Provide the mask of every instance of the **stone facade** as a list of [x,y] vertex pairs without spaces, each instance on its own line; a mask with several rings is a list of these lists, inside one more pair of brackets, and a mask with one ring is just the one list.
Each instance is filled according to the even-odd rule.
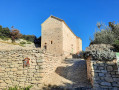
[[75,36],[75,35],[71,30],[66,24],[64,21],[64,20],[58,18],[53,16],[51,16],[43,23],[42,24],[42,33],[41,44],[41,48],[44,49],[44,47],[47,51],[48,52],[53,53],[51,54],[62,55],[69,55],[71,53],[76,54],[78,52],[82,51],[82,41],[79,37]]
[[119,74],[117,66],[116,59],[112,61],[103,61],[91,60],[90,56],[86,61],[87,61],[87,74],[88,78],[92,84],[94,90],[119,90]]
[[[40,89],[42,85],[42,81],[44,77],[45,76],[49,73],[54,72],[54,70],[57,66],[61,60],[61,57],[57,57],[51,54],[46,53],[40,49],[20,49],[16,50],[1,50],[0,53],[0,90],[3,90],[4,88],[13,87],[17,85],[18,86],[24,87],[26,86],[33,85],[33,88],[29,90],[38,90]],[[30,58],[30,66],[28,67],[23,67],[23,61],[26,57]]]

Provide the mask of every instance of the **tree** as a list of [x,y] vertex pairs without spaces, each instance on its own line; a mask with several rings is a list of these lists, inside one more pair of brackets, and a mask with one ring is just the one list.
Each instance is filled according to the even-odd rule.
[[22,35],[19,31],[20,30],[14,29],[12,30],[11,31],[11,39],[13,44],[17,38],[18,39],[23,36]]
[[2,26],[0,24],[0,32],[2,30]]
[[34,35],[22,35],[22,37],[21,38],[31,42],[34,42],[36,36]]
[[0,27],[0,38],[4,39],[5,38],[10,38],[10,31],[8,27],[2,28],[1,24]]

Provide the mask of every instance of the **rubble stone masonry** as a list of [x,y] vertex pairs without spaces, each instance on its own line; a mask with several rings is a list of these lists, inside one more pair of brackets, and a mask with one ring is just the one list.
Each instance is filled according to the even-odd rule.
[[[33,88],[38,87],[39,89],[42,83],[42,80],[43,76],[51,72],[53,72],[53,70],[54,70],[56,66],[57,68],[57,63],[61,61],[61,58],[59,57],[57,57],[51,54],[45,53],[39,49],[27,49],[29,50],[23,49],[21,49],[17,50],[1,50],[0,53],[0,90],[4,89],[5,88],[17,86],[25,87],[26,86],[33,85]],[[23,61],[26,57],[30,58],[30,66],[28,67],[23,67]],[[35,89],[30,89],[33,90],[37,90]]]
[[117,66],[116,60],[110,61],[103,61],[91,60],[90,56],[86,61],[87,61],[87,74],[88,78],[91,82],[94,89],[95,90],[119,90],[119,74]]

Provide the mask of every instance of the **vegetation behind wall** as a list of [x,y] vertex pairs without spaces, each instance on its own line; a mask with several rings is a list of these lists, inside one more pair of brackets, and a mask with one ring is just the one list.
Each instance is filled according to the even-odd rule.
[[94,38],[92,38],[94,39],[90,38],[91,42],[90,45],[93,44],[109,44],[114,46],[115,47],[115,51],[119,51],[119,24],[118,23],[116,24],[113,22],[109,22],[109,25],[107,26],[103,24],[99,23],[97,23],[98,31],[94,33]]
[[[13,37],[15,32],[13,32],[13,28],[11,31],[8,27],[3,28],[0,24],[0,38],[4,40],[8,40],[6,39],[11,38],[12,40],[12,36]],[[18,31],[18,36],[21,36],[17,38],[16,37],[16,35],[14,38],[18,39],[18,38],[28,40],[26,41],[34,42],[35,39],[37,39],[35,35],[26,35],[20,34],[19,30],[15,29],[16,30]]]

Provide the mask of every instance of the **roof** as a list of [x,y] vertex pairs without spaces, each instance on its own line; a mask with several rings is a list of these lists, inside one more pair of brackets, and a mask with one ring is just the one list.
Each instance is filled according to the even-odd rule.
[[60,21],[64,23],[70,30],[76,37],[81,39],[81,38],[75,35],[69,27],[65,22],[64,20],[57,17],[51,15],[50,17]]
[[50,17],[56,19],[60,21],[65,21],[57,17],[51,15]]

